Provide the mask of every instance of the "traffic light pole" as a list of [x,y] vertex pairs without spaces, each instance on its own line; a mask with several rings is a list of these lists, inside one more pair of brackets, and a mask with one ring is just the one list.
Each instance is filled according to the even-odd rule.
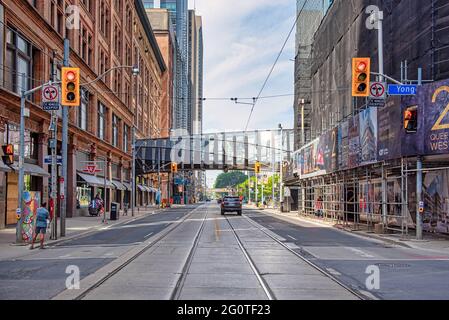
[[[69,120],[68,107],[66,106],[62,106],[62,176],[64,180],[63,189],[63,198],[61,199],[60,224],[60,236],[65,238],[66,232],[67,201],[66,199],[68,194],[67,190],[68,167],[68,124]],[[63,64],[65,68],[70,66],[70,43],[69,39],[64,39],[64,60]]]

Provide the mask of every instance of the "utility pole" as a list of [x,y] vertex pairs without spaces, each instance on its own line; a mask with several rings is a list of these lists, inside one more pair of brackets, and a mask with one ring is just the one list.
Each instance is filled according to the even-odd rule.
[[[66,233],[67,202],[68,190],[67,186],[68,170],[68,129],[69,115],[67,106],[62,106],[62,124],[63,122],[62,131],[62,177],[64,182],[63,185],[64,190],[63,191],[64,196],[61,200],[60,223],[60,233],[61,237],[65,237]],[[70,67],[70,40],[66,38],[64,41],[64,59],[63,63],[64,67]]]
[[[58,119],[58,115],[56,111],[51,111],[51,141],[50,145],[51,149],[52,162],[51,167],[51,196],[52,202],[51,204],[53,213],[53,217],[51,227],[51,235],[52,239],[58,238],[57,237],[56,223],[57,219],[57,199],[58,195],[57,188],[57,172],[58,168],[57,161],[57,143]],[[56,70],[57,66],[56,59],[56,54],[54,51],[53,57],[52,82],[57,81],[56,76]],[[61,237],[62,235],[62,227],[61,229]]]
[[25,131],[25,120],[26,94],[25,90],[26,86],[26,74],[21,74],[22,79],[21,102],[20,128],[20,135],[19,158],[19,170],[18,193],[18,208],[17,213],[20,213],[20,219],[18,219],[18,224],[16,230],[16,243],[19,244],[23,243],[22,231],[23,217],[23,203],[24,181],[24,165],[25,143],[24,139]]
[[420,208],[422,204],[422,196],[423,178],[423,174],[422,170],[423,168],[422,163],[422,159],[419,155],[417,161],[417,180],[416,184],[417,192],[417,196],[416,217],[416,239],[418,240],[422,240],[423,236],[422,215],[420,211]]
[[282,124],[279,124],[280,134],[281,145],[280,156],[280,181],[279,183],[280,187],[279,202],[280,208],[282,211],[283,193],[283,146],[283,129]]

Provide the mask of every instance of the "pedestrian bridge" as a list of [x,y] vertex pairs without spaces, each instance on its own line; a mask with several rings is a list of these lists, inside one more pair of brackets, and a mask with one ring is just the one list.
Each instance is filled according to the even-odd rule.
[[260,162],[262,166],[261,171],[279,171],[279,164],[281,159],[289,159],[294,150],[293,130],[261,130],[248,132],[231,132],[209,133],[198,135],[190,135],[174,134],[168,139],[144,139],[136,141],[136,174],[145,174],[159,172],[170,172],[170,163],[177,163],[179,171],[204,170],[233,170],[252,171],[256,162]]

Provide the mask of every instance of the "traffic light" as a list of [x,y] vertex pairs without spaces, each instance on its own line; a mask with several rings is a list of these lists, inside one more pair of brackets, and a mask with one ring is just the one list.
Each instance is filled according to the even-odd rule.
[[172,163],[171,166],[171,172],[173,173],[177,173],[178,171],[178,164],[176,163]]
[[370,81],[371,59],[369,58],[353,58],[352,69],[352,97],[368,97],[370,94]]
[[255,172],[256,174],[260,174],[261,172],[261,164],[260,162],[256,162],[255,165]]
[[5,165],[10,166],[14,164],[14,147],[12,144],[8,144],[3,146],[2,147],[3,154],[2,159]]
[[418,110],[417,106],[411,106],[413,107],[409,107],[404,110],[404,128],[407,134],[408,133],[416,133],[418,129]]
[[69,107],[78,107],[80,104],[80,68],[71,68],[63,67],[62,70],[62,82],[61,84],[62,90],[61,105]]

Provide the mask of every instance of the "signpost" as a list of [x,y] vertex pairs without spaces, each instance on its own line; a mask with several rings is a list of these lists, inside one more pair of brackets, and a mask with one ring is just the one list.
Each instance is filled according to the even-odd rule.
[[417,93],[417,85],[401,85],[391,84],[389,85],[388,86],[388,93],[390,96],[395,95],[403,96],[404,95],[416,95]]
[[42,87],[42,107],[44,111],[59,111],[60,107],[60,100],[59,89],[58,87],[54,85],[49,84]]
[[370,97],[373,99],[385,99],[386,97],[386,83],[382,82],[372,82],[370,86]]

